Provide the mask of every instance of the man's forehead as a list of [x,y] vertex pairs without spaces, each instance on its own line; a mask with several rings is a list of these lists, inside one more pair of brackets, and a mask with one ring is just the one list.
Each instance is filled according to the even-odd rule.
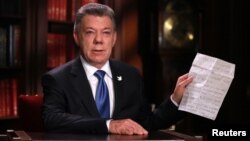
[[88,15],[90,16],[86,16],[83,18],[81,23],[86,27],[96,27],[111,28],[109,29],[113,28],[113,24],[111,19],[107,16],[98,16]]

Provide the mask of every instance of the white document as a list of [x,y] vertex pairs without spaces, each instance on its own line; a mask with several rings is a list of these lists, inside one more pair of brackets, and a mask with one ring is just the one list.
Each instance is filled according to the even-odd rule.
[[234,77],[235,68],[235,64],[230,63],[217,58],[198,53],[197,54],[192,64],[189,74],[193,77],[193,81],[187,87],[185,91],[181,102],[179,106],[179,110],[185,111],[213,120],[215,120],[217,116],[218,112],[227,93],[231,83]]

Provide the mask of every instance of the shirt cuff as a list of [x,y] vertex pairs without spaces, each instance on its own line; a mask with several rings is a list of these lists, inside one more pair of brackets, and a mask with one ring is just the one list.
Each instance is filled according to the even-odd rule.
[[109,128],[111,119],[110,119],[106,121],[106,123],[108,131],[109,131]]
[[170,98],[173,103],[176,107],[179,107],[179,104],[173,100],[172,96],[171,94]]

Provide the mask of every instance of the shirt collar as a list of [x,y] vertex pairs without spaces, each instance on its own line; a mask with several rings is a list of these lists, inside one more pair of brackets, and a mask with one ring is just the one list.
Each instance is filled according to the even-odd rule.
[[[95,67],[91,65],[81,56],[80,57],[83,67],[85,70],[88,77],[91,76],[95,75],[94,74],[98,69]],[[112,78],[112,75],[109,62],[108,60],[104,65],[100,70],[101,70],[105,71],[108,77]]]

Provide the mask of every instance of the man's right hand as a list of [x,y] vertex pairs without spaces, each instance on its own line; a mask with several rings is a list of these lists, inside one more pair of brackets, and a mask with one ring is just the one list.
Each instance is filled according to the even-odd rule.
[[112,120],[110,121],[109,132],[114,134],[118,134],[133,135],[147,135],[148,133],[148,131],[146,130],[140,125],[134,121],[130,119],[124,119],[120,120]]

